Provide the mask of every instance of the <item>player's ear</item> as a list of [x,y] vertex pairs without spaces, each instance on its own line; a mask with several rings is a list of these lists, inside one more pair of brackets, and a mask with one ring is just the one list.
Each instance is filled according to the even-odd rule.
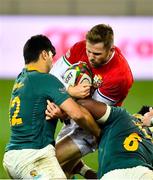
[[115,51],[115,47],[113,45],[110,50],[112,52],[114,52]]
[[48,56],[48,52],[44,50],[41,52],[41,54],[43,59],[46,60]]

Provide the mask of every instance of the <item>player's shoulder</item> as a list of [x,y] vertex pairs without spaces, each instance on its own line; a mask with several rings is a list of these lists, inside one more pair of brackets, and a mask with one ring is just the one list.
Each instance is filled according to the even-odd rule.
[[111,106],[111,113],[110,117],[113,119],[117,119],[118,122],[120,118],[121,122],[125,117],[127,117],[131,116],[125,108],[123,107],[115,106],[117,107]]
[[49,73],[42,73],[41,78],[42,80],[51,81],[59,81],[57,77]]
[[49,81],[53,79],[55,79],[54,76],[48,73],[43,73],[35,71],[35,72],[29,74],[29,77],[28,77],[30,81],[34,82],[38,82],[36,81],[40,82],[44,82]]
[[77,42],[72,46],[71,51],[84,51],[86,47],[86,43],[85,40]]
[[53,87],[63,86],[63,85],[58,78],[51,74],[47,73],[38,73],[38,74],[30,78],[30,84],[33,84],[37,87],[41,87],[39,88],[43,89],[47,87],[51,87],[55,86]]
[[79,41],[74,44],[75,47],[85,47],[86,45],[86,41],[84,40],[80,41]]
[[115,47],[114,62],[114,71],[116,71],[115,74],[121,76],[123,78],[128,78],[133,79],[133,77],[132,72],[127,60],[123,55],[121,51],[118,47]]
[[116,62],[116,63],[122,70],[124,67],[128,69],[130,68],[128,64],[127,60],[119,48],[115,46],[115,51],[114,58]]
[[71,64],[77,63],[79,61],[84,61],[82,60],[87,58],[86,55],[86,45],[85,41],[80,41],[76,43],[67,51],[67,52],[65,56],[65,59]]

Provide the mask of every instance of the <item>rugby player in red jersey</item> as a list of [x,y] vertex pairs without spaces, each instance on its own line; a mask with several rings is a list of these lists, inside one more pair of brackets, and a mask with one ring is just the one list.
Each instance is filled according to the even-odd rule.
[[[133,83],[133,76],[130,68],[127,61],[121,52],[119,48],[114,45],[114,33],[112,28],[108,25],[103,24],[98,24],[89,30],[86,35],[86,40],[78,42],[71,47],[65,55],[55,62],[54,66],[50,72],[57,77],[64,84],[66,88],[68,93],[73,97],[78,98],[85,98],[89,96],[91,91],[91,88],[94,89],[92,96],[93,99],[106,103],[113,106],[121,106],[123,101],[126,97]],[[75,165],[76,160],[89,153],[95,151],[96,145],[95,138],[91,135],[82,130],[78,125],[70,121],[70,123],[64,126],[60,132],[57,139],[56,149],[57,157],[64,169],[70,171],[75,169],[72,165]],[[69,66],[75,63],[77,63],[80,61],[86,62],[90,68],[93,74],[93,82],[92,86],[89,84],[79,84],[75,86],[70,86],[67,84],[65,84],[62,78],[65,72]],[[75,170],[79,171],[85,178],[92,178],[90,174],[91,170],[80,162]],[[64,164],[69,161],[69,166]],[[68,151],[69,147],[71,147],[71,151]]]

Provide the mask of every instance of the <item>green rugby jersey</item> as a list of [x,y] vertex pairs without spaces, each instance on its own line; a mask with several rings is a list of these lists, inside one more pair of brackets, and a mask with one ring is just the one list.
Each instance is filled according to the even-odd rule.
[[6,147],[6,151],[10,150],[19,149],[39,149],[44,147],[49,144],[54,144],[54,136],[55,130],[57,123],[57,119],[48,121],[45,120],[45,112],[47,105],[47,99],[59,105],[65,101],[70,96],[66,92],[63,85],[57,78],[50,74],[45,73],[41,73],[37,71],[33,70],[34,71],[28,71],[27,69],[23,69],[23,70],[19,75],[16,80],[13,88],[12,93],[10,104],[10,112],[9,110],[10,117],[11,135],[9,143]]
[[148,128],[144,129],[141,125],[142,123],[137,119],[130,115],[127,111],[122,108],[118,107],[111,107],[111,112],[109,117],[107,121],[103,126],[102,128],[103,130],[103,134],[99,145],[98,152],[98,161],[99,165],[98,174],[98,178],[100,178],[106,173],[112,170],[116,169],[131,168],[140,165],[150,167],[148,168],[153,169],[153,140],[151,136],[151,133]]

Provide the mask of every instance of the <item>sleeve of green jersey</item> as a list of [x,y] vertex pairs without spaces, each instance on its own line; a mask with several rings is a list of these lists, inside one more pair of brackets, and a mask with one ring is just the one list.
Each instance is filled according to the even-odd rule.
[[46,89],[45,87],[47,95],[51,101],[52,101],[56,104],[59,105],[63,103],[64,101],[70,97],[66,91],[66,89],[64,85],[54,76],[49,74],[47,79],[46,82],[47,80],[46,85]]

